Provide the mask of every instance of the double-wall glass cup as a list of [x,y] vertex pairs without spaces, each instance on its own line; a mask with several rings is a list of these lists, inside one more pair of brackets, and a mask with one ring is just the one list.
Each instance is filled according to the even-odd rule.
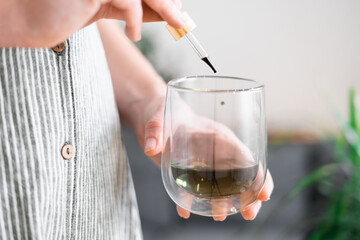
[[186,210],[199,215],[208,216],[223,216],[235,214],[255,201],[264,183],[266,177],[267,139],[264,99],[264,86],[252,80],[222,76],[192,76],[173,80],[168,83],[165,111],[163,139],[164,143],[161,166],[163,183],[169,195],[175,203]]

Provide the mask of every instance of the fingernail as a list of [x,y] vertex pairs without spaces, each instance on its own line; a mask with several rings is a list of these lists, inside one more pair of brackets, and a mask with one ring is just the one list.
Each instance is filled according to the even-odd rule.
[[178,14],[178,17],[180,24],[184,26],[185,27],[187,23],[183,15],[179,10],[177,16]]
[[173,15],[175,15],[178,22],[181,26],[181,27],[185,27],[186,25],[186,20],[185,20],[183,15],[179,9],[177,9],[177,7],[173,5],[172,11]]
[[156,145],[157,142],[155,138],[148,138],[145,143],[145,146],[144,151],[147,152],[148,152],[155,149]]
[[141,33],[140,33],[136,34],[136,35],[134,39],[135,42],[137,42],[141,40]]
[[[261,201],[258,201],[248,206],[241,210],[243,217],[246,220],[251,221],[255,219],[260,209],[262,204]],[[247,212],[248,211],[250,212]]]
[[262,204],[261,200],[255,207],[255,212],[254,210],[255,215],[254,216],[251,220],[254,220],[258,214],[260,209],[262,205]]
[[187,212],[179,214],[179,216],[185,219],[188,219],[190,217],[190,213],[185,213]]
[[141,41],[141,30],[136,30],[132,31],[132,40],[135,42],[139,41],[140,39]]
[[182,218],[187,219],[190,217],[190,212],[187,211],[178,206],[176,208],[179,216]]
[[214,217],[212,218],[216,221],[224,221],[226,218],[226,216],[216,216],[218,217]]
[[258,206],[256,206],[255,209],[254,213],[255,211],[255,218],[258,213],[260,209],[260,207]]

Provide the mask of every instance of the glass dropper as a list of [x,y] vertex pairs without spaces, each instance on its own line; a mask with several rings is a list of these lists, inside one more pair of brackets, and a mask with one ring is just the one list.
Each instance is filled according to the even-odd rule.
[[173,28],[172,26],[168,25],[166,26],[170,33],[174,38],[176,41],[185,36],[189,43],[200,58],[203,61],[216,73],[216,70],[210,61],[208,54],[206,52],[192,32],[192,31],[196,26],[196,25],[189,15],[185,12],[183,14],[184,18],[186,21],[187,25],[183,28]]
[[197,54],[200,58],[202,60],[214,71],[214,73],[218,72],[216,70],[210,61],[208,55],[204,49],[200,44],[196,38],[192,33],[193,32],[190,32],[186,34],[185,37],[188,41]]

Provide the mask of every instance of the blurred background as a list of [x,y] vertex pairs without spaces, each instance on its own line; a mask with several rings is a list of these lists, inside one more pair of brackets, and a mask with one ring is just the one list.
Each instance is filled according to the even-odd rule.
[[[268,1],[264,0],[229,0],[225,1],[205,0],[182,0],[183,10],[187,11],[198,26],[193,32],[210,56],[219,74],[253,79],[265,84],[269,143],[268,162],[276,186],[270,201],[263,204],[262,210],[254,221],[245,221],[238,215],[230,216],[223,222],[215,222],[210,218],[192,215],[188,221],[177,217],[175,206],[166,193],[161,180],[160,170],[142,152],[132,131],[124,125],[123,133],[133,174],[145,240],[229,239],[360,239],[360,132],[358,128],[360,80],[360,0],[305,0],[301,1],[289,0]],[[167,31],[164,23],[143,24],[143,37],[138,46],[166,81],[182,76],[212,74],[211,70],[198,58],[184,38],[176,42]]]

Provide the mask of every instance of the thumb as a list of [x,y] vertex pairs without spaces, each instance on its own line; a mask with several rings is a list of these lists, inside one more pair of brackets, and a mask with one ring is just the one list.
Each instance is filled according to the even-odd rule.
[[160,106],[159,107],[145,125],[144,151],[146,155],[151,157],[156,155],[160,153],[162,151],[163,145],[162,147],[163,137],[163,119],[164,115],[163,108],[164,107]]

